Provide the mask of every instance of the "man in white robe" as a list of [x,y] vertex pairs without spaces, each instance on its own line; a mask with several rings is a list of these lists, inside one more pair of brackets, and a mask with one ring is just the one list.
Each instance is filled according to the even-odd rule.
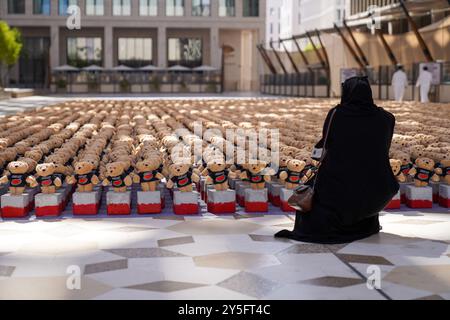
[[420,73],[416,84],[416,87],[420,88],[420,101],[423,103],[428,103],[429,101],[429,94],[433,78],[432,74],[428,71],[428,67],[426,65]]
[[392,82],[393,92],[394,90],[395,101],[399,102],[403,102],[405,91],[408,85],[408,79],[406,74],[404,70],[403,71],[403,66],[399,65],[397,68],[397,70],[393,75]]

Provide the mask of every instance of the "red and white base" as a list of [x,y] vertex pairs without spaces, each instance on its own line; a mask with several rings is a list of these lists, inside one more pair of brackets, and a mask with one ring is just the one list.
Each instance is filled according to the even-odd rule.
[[268,187],[269,197],[269,201],[275,206],[280,207],[281,205],[281,191],[284,187],[285,186],[281,184],[276,182],[272,182],[268,184],[269,188]]
[[108,215],[131,215],[131,192],[129,191],[122,193],[115,192],[110,190],[107,194],[107,211]]
[[399,182],[400,186],[401,204],[406,204],[407,200],[406,199],[406,190],[408,186],[413,186],[413,184],[408,182],[404,182],[406,183],[400,183]]
[[280,191],[280,206],[283,212],[295,212],[296,210],[289,205],[288,202],[289,198],[293,195],[294,190],[290,189],[282,188]]
[[416,187],[411,185],[406,188],[406,203],[408,207],[416,209],[424,209],[433,207],[433,191],[431,187]]
[[157,214],[161,213],[162,209],[162,200],[161,193],[160,191],[150,192],[144,192],[141,191],[137,192],[137,207],[138,213],[143,215],[146,214]]
[[91,192],[85,193],[75,192],[72,197],[73,203],[73,213],[75,216],[96,215],[98,214],[100,208],[101,198],[101,187]]
[[236,191],[236,201],[240,207],[245,207],[245,193],[247,189],[250,189],[250,184],[246,182],[242,181],[237,181],[235,185]]
[[441,183],[439,190],[439,205],[445,208],[450,208],[450,185],[442,184]]
[[440,183],[432,182],[430,184],[431,188],[432,186],[433,194],[433,202],[435,203],[439,203],[440,185]]
[[396,210],[401,208],[401,194],[400,189],[399,191],[393,198],[386,207],[385,209],[388,210]]
[[269,207],[268,198],[268,191],[267,189],[257,190],[250,189],[246,189],[245,192],[245,211],[249,213],[253,213],[268,212]]
[[22,218],[27,217],[34,207],[34,197],[37,192],[37,189],[28,189],[25,193],[21,195],[17,195],[5,194],[1,196],[1,205],[2,209],[1,214],[3,218]]
[[35,213],[36,217],[57,217],[61,215],[64,210],[64,207],[66,202],[66,198],[67,193],[62,189],[61,192],[57,192],[53,194],[46,194],[40,193],[35,196]]
[[208,212],[215,214],[232,214],[236,212],[236,192],[233,190],[221,191],[217,191],[213,189],[208,191],[208,201],[207,205],[208,209]]
[[174,191],[174,197],[173,195],[174,205],[173,209],[176,215],[195,215],[199,213],[199,196],[200,196],[198,192],[188,192]]
[[235,190],[236,186],[236,182],[240,181],[239,179],[235,178],[229,178],[228,181],[230,189]]
[[166,192],[166,184],[162,183],[161,182],[158,186],[158,189],[160,193],[161,197],[161,208],[163,209],[165,208]]

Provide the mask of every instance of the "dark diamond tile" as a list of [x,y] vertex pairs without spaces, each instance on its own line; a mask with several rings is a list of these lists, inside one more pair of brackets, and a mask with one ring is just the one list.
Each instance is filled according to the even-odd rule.
[[187,237],[180,237],[176,238],[164,239],[158,240],[158,246],[161,247],[166,247],[180,245],[194,243],[194,241],[193,237],[189,236]]
[[270,293],[275,290],[281,287],[281,285],[273,281],[264,278],[254,274],[245,272],[241,272],[221,282],[217,286],[241,293],[253,297],[258,298],[262,298]]
[[127,226],[125,227],[121,227],[108,229],[108,231],[125,232],[123,233],[134,232],[140,232],[144,231],[157,230],[156,228],[146,227],[139,227]]
[[6,277],[10,277],[13,273],[16,267],[12,266],[6,266],[0,265],[0,276]]
[[133,248],[129,249],[123,248],[125,249],[115,249],[103,250],[105,251],[126,258],[151,258],[172,257],[186,257],[184,255],[170,251],[165,249],[157,248]]
[[365,280],[357,278],[337,277],[331,276],[327,276],[325,277],[324,277],[302,281],[299,283],[308,285],[319,286],[327,287],[342,288],[360,284],[365,283]]
[[86,265],[85,267],[84,274],[92,274],[105,272],[119,270],[127,269],[128,267],[128,260],[126,259],[122,259],[124,260],[119,260],[103,262],[99,263],[91,264]]
[[201,284],[190,283],[171,281],[159,281],[161,282],[156,282],[126,287],[128,289],[132,289],[145,291],[166,292],[173,292],[185,290],[202,287],[207,285]]
[[326,246],[318,244],[296,244],[279,252],[277,255],[296,254],[302,254],[321,253],[331,253],[329,249]]
[[290,240],[289,239],[279,238],[275,238],[274,236],[264,235],[256,235],[250,234],[249,236],[253,241],[260,242],[290,242]]
[[431,296],[427,296],[416,299],[414,300],[445,300],[444,298],[439,295],[429,295]]
[[266,216],[263,214],[236,214],[232,216],[237,220],[248,219],[262,217]]
[[385,258],[381,256],[358,255],[353,254],[337,254],[338,257],[344,261],[350,263],[359,263],[363,264],[380,265],[392,266],[393,264]]
[[346,244],[340,244],[326,245],[327,248],[332,252],[338,252],[347,246],[348,246],[348,243],[344,243]]
[[185,218],[182,216],[178,216],[172,215],[174,216],[161,216],[153,217],[153,219],[158,220],[166,220],[181,221],[185,221]]

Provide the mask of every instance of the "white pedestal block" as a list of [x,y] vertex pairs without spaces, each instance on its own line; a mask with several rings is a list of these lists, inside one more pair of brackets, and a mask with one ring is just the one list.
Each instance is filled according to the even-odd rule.
[[412,186],[414,184],[407,182],[405,183],[400,183],[400,187],[401,201],[402,204],[406,204],[406,190],[408,186]]
[[270,184],[269,193],[269,201],[275,206],[281,206],[281,201],[280,194],[281,196],[281,191],[284,187],[285,186],[279,183],[272,183]]
[[1,196],[1,206],[2,210],[1,213],[3,218],[20,218],[27,217],[29,213],[33,210],[34,204],[34,196],[38,191],[35,189],[28,189],[25,193],[21,195],[17,195],[5,194]]
[[174,213],[178,215],[189,215],[198,214],[199,210],[199,198],[200,196],[198,192],[188,192],[174,191]]
[[110,191],[107,194],[107,211],[108,215],[130,215],[131,213],[131,193],[130,191],[124,192],[126,193],[121,193]]
[[236,200],[240,207],[245,207],[245,192],[246,190],[251,188],[249,183],[242,181],[237,181],[235,185],[236,191]]
[[245,192],[245,211],[250,213],[255,212],[268,212],[268,191],[267,189],[257,190],[250,189],[246,189]]
[[208,191],[208,212],[216,214],[231,214],[236,212],[236,192],[233,190],[221,191],[217,191],[214,189]]
[[137,208],[139,214],[156,214],[161,213],[162,209],[162,200],[161,193],[160,191],[152,192],[143,192],[141,191],[137,193],[137,200],[138,204]]
[[280,206],[283,212],[295,212],[296,210],[289,205],[288,202],[289,198],[293,195],[294,190],[283,188],[280,191],[280,196],[279,194],[280,200]]
[[433,208],[433,191],[430,186],[426,187],[422,187],[408,186],[406,189],[406,202],[408,207],[416,209]]
[[63,208],[65,199],[65,192],[58,192],[53,194],[46,194],[40,193],[35,196],[35,211],[36,217],[52,217],[59,216],[63,212]]
[[438,203],[439,201],[439,195],[440,183],[432,182],[430,182],[430,185],[433,191],[433,201],[434,203]]
[[441,183],[439,190],[439,205],[445,208],[450,208],[450,185],[442,184]]
[[401,207],[401,192],[399,189],[399,191],[393,198],[386,207],[385,209],[387,210],[391,210],[400,209]]
[[97,215],[99,211],[100,207],[101,199],[101,188],[97,188],[92,192],[85,193],[75,192],[72,197],[73,207],[73,215]]
[[230,178],[228,179],[229,187],[233,190],[235,190],[236,186],[236,182],[240,181],[239,179],[235,178]]

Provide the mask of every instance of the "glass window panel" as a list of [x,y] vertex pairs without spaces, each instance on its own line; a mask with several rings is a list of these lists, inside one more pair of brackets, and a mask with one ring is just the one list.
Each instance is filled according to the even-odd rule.
[[202,40],[197,38],[169,38],[168,45],[168,60],[169,66],[177,65],[177,64],[189,67],[196,67],[202,65],[203,60],[202,51]]
[[8,14],[25,14],[25,0],[8,0]]
[[102,39],[98,37],[90,37],[86,38],[80,37],[68,37],[67,40],[67,54],[68,64],[78,67],[84,67],[93,64],[102,65]]
[[86,0],[86,15],[96,15],[100,16],[104,15],[104,0]]
[[33,0],[33,14],[40,15],[50,15],[50,0]]
[[169,16],[184,16],[184,0],[166,0],[166,15]]
[[67,11],[70,6],[74,5],[78,5],[78,0],[59,0],[58,9],[58,14],[62,16],[63,16],[67,15]]
[[113,15],[116,16],[127,16],[131,15],[131,0],[113,0]]
[[158,12],[158,0],[140,0],[139,14],[142,16],[157,16]]
[[234,16],[235,16],[236,13],[235,0],[219,0],[219,16],[223,17]]
[[119,47],[118,56],[119,64],[126,65],[132,67],[139,67],[147,65],[152,63],[152,38],[119,38]]
[[195,16],[210,16],[211,8],[210,0],[192,0],[192,15]]
[[246,17],[258,17],[259,15],[259,0],[243,0],[243,16]]

